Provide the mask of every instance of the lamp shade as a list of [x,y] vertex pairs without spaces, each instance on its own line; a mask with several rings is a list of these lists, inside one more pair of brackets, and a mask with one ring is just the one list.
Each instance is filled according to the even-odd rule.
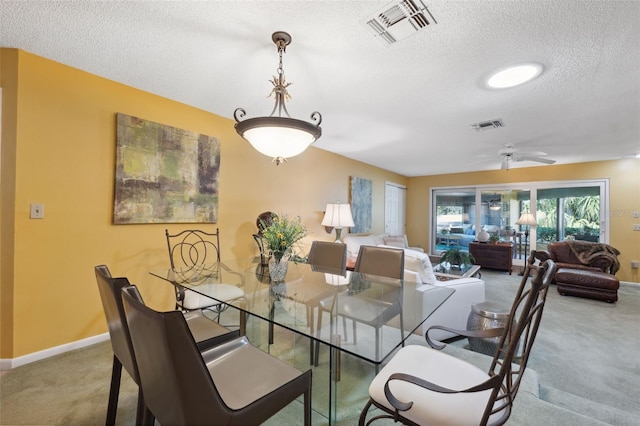
[[349,227],[355,226],[351,210],[350,204],[327,204],[324,217],[322,222],[322,226],[338,228]]
[[535,217],[532,213],[522,213],[520,217],[516,222],[516,224],[521,225],[523,225],[536,226],[537,224]]

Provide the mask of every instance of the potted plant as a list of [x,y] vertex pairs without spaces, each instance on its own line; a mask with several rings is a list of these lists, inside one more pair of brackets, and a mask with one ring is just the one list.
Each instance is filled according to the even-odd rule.
[[293,245],[307,235],[307,228],[301,223],[301,219],[299,216],[293,219],[291,219],[284,215],[273,217],[272,223],[268,224],[262,221],[262,236],[265,241],[265,247],[269,252],[270,256],[269,265],[269,270],[272,280],[276,282],[283,281],[287,270],[287,262],[292,255]]
[[490,237],[489,241],[494,244],[498,242],[500,240],[500,236],[496,234]]
[[440,259],[440,263],[446,268],[447,263],[451,267],[456,267],[462,269],[475,263],[475,259],[472,254],[467,251],[463,251],[457,248],[450,248],[443,253]]

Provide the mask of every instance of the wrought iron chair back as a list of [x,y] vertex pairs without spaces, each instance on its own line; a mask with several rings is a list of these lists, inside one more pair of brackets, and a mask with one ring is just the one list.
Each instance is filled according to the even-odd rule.
[[[550,260],[538,265],[534,264],[536,258],[532,255],[528,260],[509,315],[509,320],[501,337],[489,371],[490,375],[499,377],[502,385],[494,388],[490,400],[495,400],[495,404],[487,405],[481,424],[487,424],[489,417],[503,410],[500,424],[506,422],[510,415],[511,409],[520,385],[523,374],[526,368],[531,350],[535,340],[542,316],[548,290],[557,269],[556,264]],[[530,273],[534,273],[530,286],[526,286]]]
[[185,230],[176,234],[170,234],[168,230],[165,230],[167,245],[171,267],[174,271],[178,271],[186,272],[194,270],[206,269],[208,266],[216,264],[220,262],[220,247],[219,230],[217,227],[215,233],[210,233],[200,230]]
[[[403,412],[410,410],[413,404],[425,404],[429,401],[402,401],[395,397],[390,389],[389,384],[396,380],[412,383],[417,386],[437,393],[466,393],[491,391],[482,416],[477,422],[481,425],[502,425],[508,420],[535,339],[544,307],[549,286],[558,267],[551,259],[539,265],[534,265],[535,259],[532,255],[528,261],[519,287],[514,298],[507,323],[502,329],[502,333],[488,373],[488,380],[466,389],[451,390],[414,375],[403,373],[392,373],[387,380],[385,386],[385,394],[387,401],[396,409],[392,410],[371,398],[362,411],[359,424],[367,425],[380,418],[390,418],[408,425],[420,424],[403,416]],[[365,423],[366,415],[372,404],[389,414],[377,415]],[[532,271],[534,275],[528,287],[527,283]]]
[[[218,277],[220,265],[220,233],[217,227],[215,233],[210,233],[202,230],[192,229],[184,230],[176,234],[170,234],[166,228],[165,233],[171,269],[174,273],[177,281],[193,283],[202,283],[212,278]],[[185,289],[179,286],[175,286],[177,303],[175,308],[183,308],[182,303],[185,297]],[[212,300],[211,305],[217,305]]]

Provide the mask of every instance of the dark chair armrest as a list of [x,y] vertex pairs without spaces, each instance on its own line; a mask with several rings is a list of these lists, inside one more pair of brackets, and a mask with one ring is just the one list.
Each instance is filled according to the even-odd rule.
[[483,338],[500,337],[504,332],[504,328],[496,328],[481,330],[460,330],[442,326],[435,325],[428,328],[425,334],[426,340],[430,347],[439,350],[443,349],[446,345],[444,344],[439,344],[433,341],[429,336],[429,331],[436,329],[437,330],[442,330],[450,332],[465,337],[470,338],[468,337]]
[[532,256],[541,263],[544,263],[546,260],[551,259],[553,260],[552,256],[546,251],[544,251],[532,250],[531,255]]

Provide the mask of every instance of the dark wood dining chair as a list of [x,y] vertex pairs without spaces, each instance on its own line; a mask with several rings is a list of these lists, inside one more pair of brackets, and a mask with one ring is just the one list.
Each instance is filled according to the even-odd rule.
[[200,353],[183,317],[178,311],[158,312],[147,307],[139,301],[135,285],[123,288],[123,299],[125,312],[135,353],[139,361],[138,370],[146,404],[161,425],[198,425],[213,424],[236,425],[257,425],[262,423],[300,396],[304,399],[304,426],[311,426],[311,370],[302,372],[280,360],[252,346],[245,335]]
[[[369,388],[370,399],[362,410],[359,422],[360,426],[368,425],[377,420],[385,418],[408,425],[443,424],[459,425],[457,424],[500,425],[507,423],[537,333],[544,307],[549,285],[558,267],[550,259],[538,267],[528,262],[519,288],[510,310],[509,319],[501,330],[501,337],[489,370],[485,371],[467,362],[430,347],[418,345],[409,345],[399,350],[373,380]],[[383,411],[367,421],[366,416],[372,405]],[[535,277],[527,285],[531,271],[535,271]]]
[[[139,374],[128,327],[127,326],[121,294],[121,289],[130,285],[127,278],[113,278],[106,264],[94,267],[99,291],[107,324],[114,356],[106,421],[107,426],[115,424],[123,365],[136,384],[140,384]],[[204,350],[239,336],[239,332],[230,330],[205,317],[201,311],[194,311],[185,314],[189,329],[197,343],[199,349]],[[146,409],[142,389],[139,388],[136,424],[153,423],[153,419]]]

